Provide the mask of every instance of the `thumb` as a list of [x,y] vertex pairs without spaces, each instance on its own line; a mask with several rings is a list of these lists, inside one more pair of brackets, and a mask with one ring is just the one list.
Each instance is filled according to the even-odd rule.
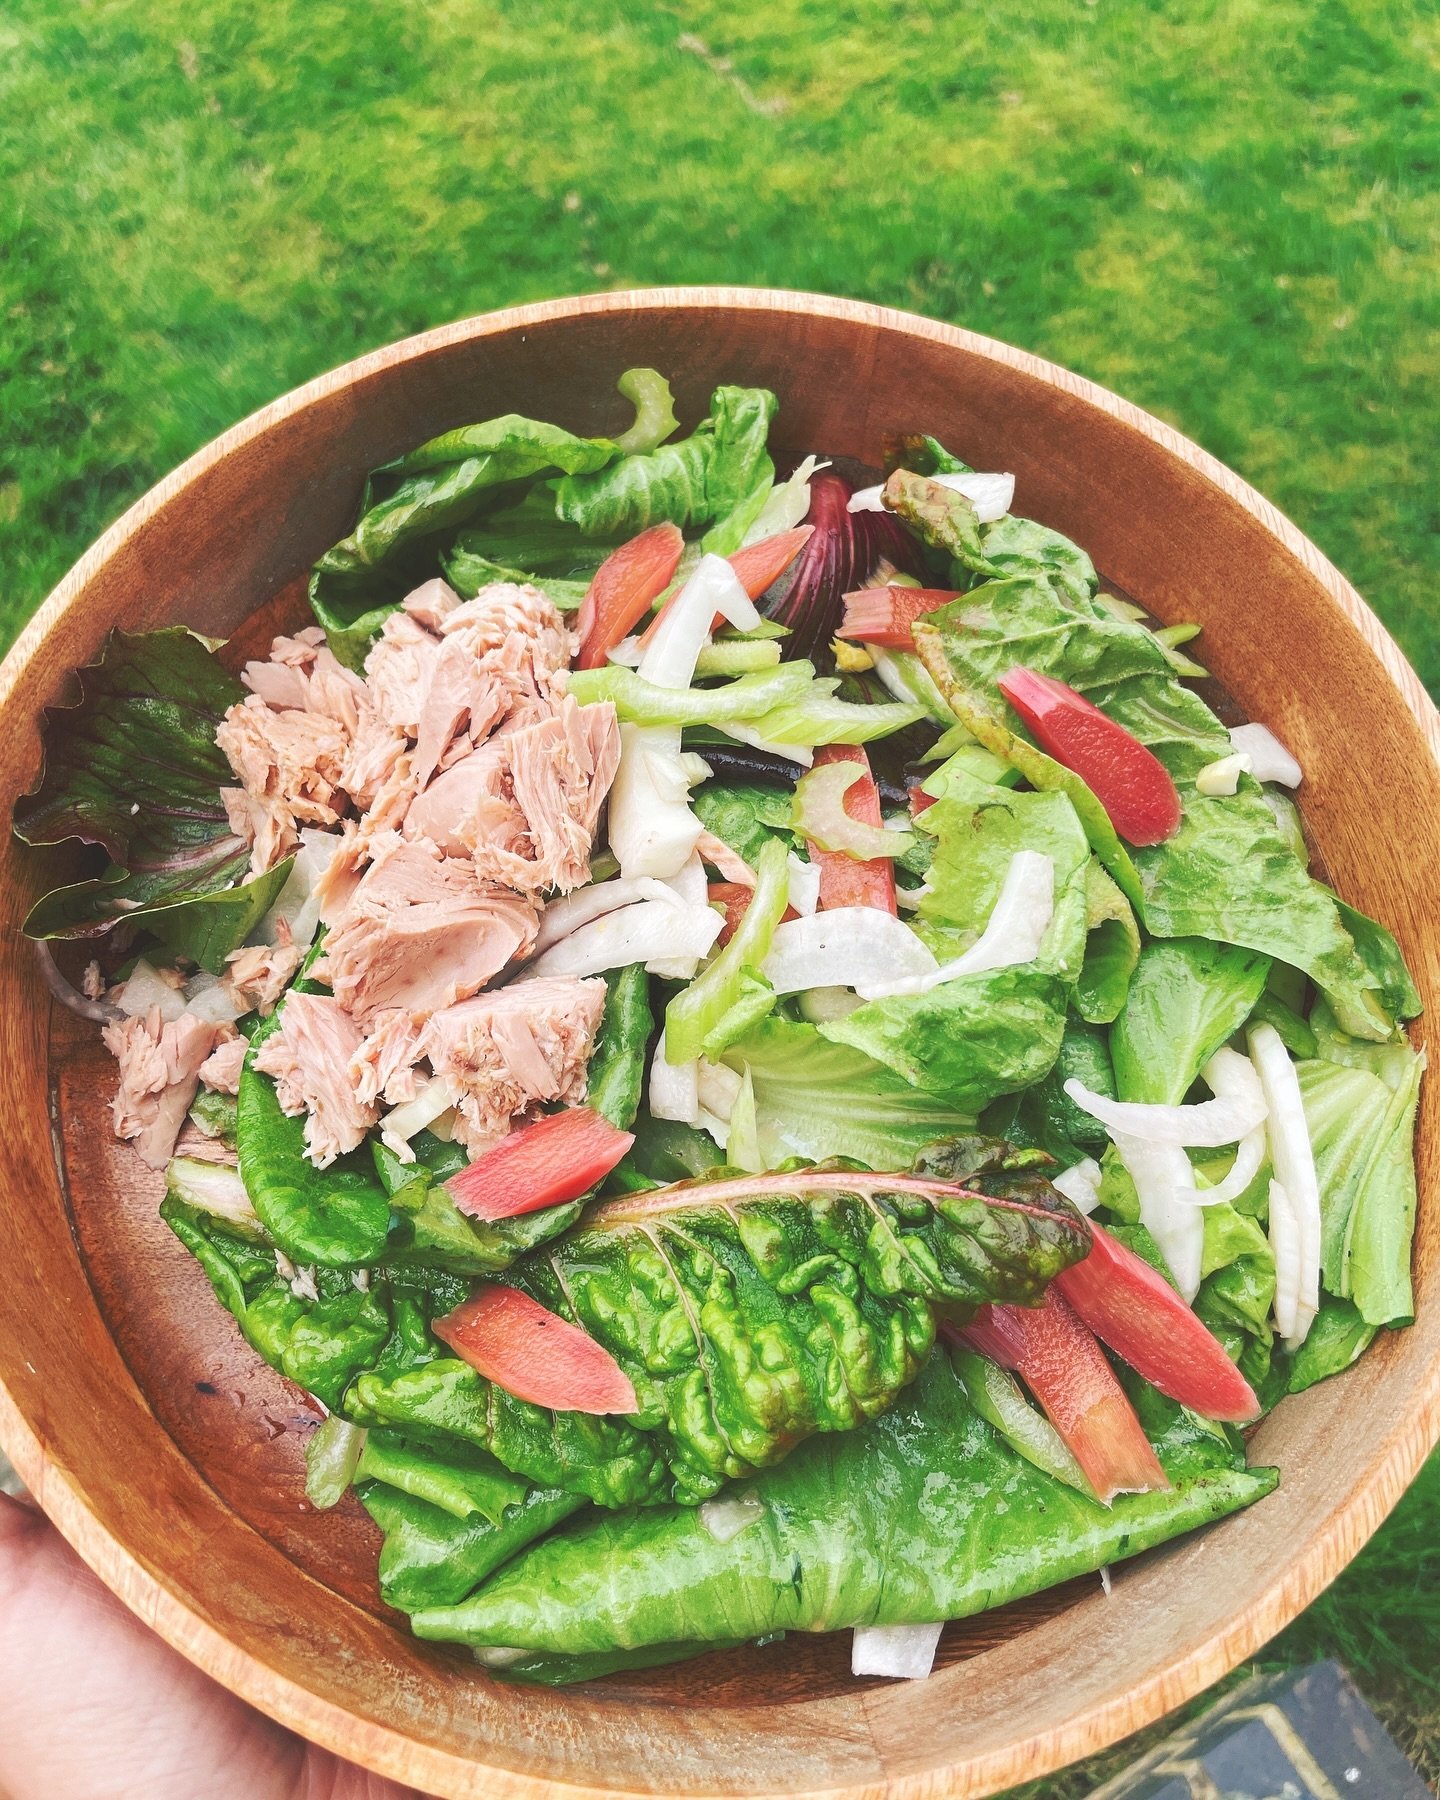
[[214,1770],[225,1769],[229,1791],[254,1800],[295,1800],[305,1758],[304,1746],[218,1687],[145,1628],[93,1576],[36,1509],[0,1493],[0,1670],[0,1791],[17,1800],[187,1800],[209,1789]]

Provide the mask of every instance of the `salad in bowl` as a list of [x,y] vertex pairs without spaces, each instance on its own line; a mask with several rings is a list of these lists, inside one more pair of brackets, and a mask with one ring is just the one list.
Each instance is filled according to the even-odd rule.
[[917,429],[871,469],[815,451],[776,468],[769,391],[726,385],[686,436],[656,371],[621,377],[637,416],[621,438],[588,438],[515,414],[443,434],[371,474],[353,531],[314,566],[308,617],[248,661],[182,628],[112,637],[73,706],[48,715],[44,775],[14,815],[25,843],[98,845],[104,866],[38,900],[27,921],[58,997],[96,1021],[117,1061],[114,1130],[167,1179],[163,1213],[255,1350],[325,1410],[309,1447],[307,1493],[322,1508],[354,1490],[381,1530],[379,1590],[424,1639],[464,1645],[504,1679],[566,1683],[795,1632],[852,1631],[855,1673],[923,1677],[944,1624],[1109,1565],[1266,1497],[1276,1471],[1247,1465],[1244,1427],[1412,1319],[1413,1124],[1422,1066],[1403,1029],[1420,1004],[1395,940],[1316,877],[1293,796],[1304,773],[1264,724],[1237,722],[1190,652],[1193,634],[1104,591],[1085,549],[1015,510],[1015,484]]

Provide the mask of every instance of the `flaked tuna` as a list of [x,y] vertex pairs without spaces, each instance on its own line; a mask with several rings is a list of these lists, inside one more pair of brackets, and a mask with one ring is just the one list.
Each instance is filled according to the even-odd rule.
[[350,741],[346,727],[327,715],[294,709],[274,710],[255,694],[230,708],[216,733],[216,741],[241,783],[243,802],[233,789],[222,790],[232,828],[252,845],[252,873],[262,873],[297,848],[299,825],[334,826],[346,805],[342,791],[344,758]]
[[299,710],[327,717],[353,737],[369,697],[359,676],[339,663],[324,641],[324,632],[313,626],[292,636],[273,639],[269,661],[250,661],[241,673],[244,684],[273,710]]
[[257,1049],[254,1067],[275,1079],[278,1102],[289,1116],[305,1116],[306,1155],[319,1168],[327,1167],[341,1155],[357,1147],[377,1117],[377,1108],[359,1102],[347,1068],[362,1039],[359,1027],[335,998],[292,990],[286,999],[278,1029]]
[[459,596],[449,584],[437,577],[429,580],[410,592],[402,602],[403,610],[421,625],[432,631],[438,631],[442,622],[460,603]]
[[248,1046],[244,1038],[236,1034],[220,1041],[200,1066],[198,1072],[200,1082],[210,1091],[230,1095],[238,1094],[240,1076]]
[[440,622],[439,629],[444,638],[459,637],[498,674],[521,685],[514,690],[517,700],[526,692],[547,696],[563,692],[563,677],[574,649],[572,638],[554,604],[533,585],[498,582],[482,588],[475,597],[451,610]]
[[410,1011],[396,1008],[377,1013],[369,1020],[364,1040],[350,1059],[349,1074],[361,1103],[369,1103],[383,1098],[389,1106],[403,1104],[415,1098],[419,1080],[416,1066],[423,1056],[420,1047],[425,1021]]
[[438,776],[411,806],[404,825],[407,836],[429,838],[450,856],[471,856],[480,875],[529,893],[568,891],[586,881],[595,826],[619,762],[619,735],[614,708],[608,703],[583,707],[567,696],[534,720],[505,731]]
[[479,996],[435,1014],[426,1027],[421,1046],[436,1074],[454,1078],[461,1092],[456,1115],[456,1134],[476,1156],[509,1130],[513,1117],[540,1103],[572,1103],[584,1098],[588,1060],[604,1007],[606,985],[601,979],[544,978]]
[[240,1013],[255,1011],[266,1017],[272,1011],[299,968],[303,955],[296,945],[288,921],[281,917],[276,923],[276,942],[270,945],[247,946],[233,952],[226,959],[225,987]]
[[178,1134],[198,1088],[200,1071],[215,1046],[217,1027],[187,1014],[165,1022],[157,1005],[146,1014],[106,1024],[101,1037],[119,1063],[119,1083],[112,1107],[116,1137],[135,1140],[142,1159],[153,1168],[163,1167],[171,1156]]
[[474,994],[513,959],[526,953],[533,942],[539,916],[533,901],[511,890],[479,882],[468,859],[444,858],[433,843],[386,834],[372,845],[374,860],[352,895],[340,923],[327,940],[322,972],[340,1003],[360,1020],[392,1007],[430,1013]]

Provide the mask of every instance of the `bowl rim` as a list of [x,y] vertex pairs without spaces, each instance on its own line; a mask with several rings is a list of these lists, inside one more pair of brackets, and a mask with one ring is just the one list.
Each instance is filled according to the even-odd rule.
[[[1440,713],[1398,645],[1354,587],[1285,514],[1224,464],[1167,423],[1088,378],[996,339],[900,309],[798,290],[715,285],[617,290],[528,303],[471,316],[395,341],[330,370],[256,410],[201,448],[134,502],[73,565],[33,614],[0,665],[0,709],[6,705],[53,626],[122,544],[220,461],[326,395],[441,348],[557,321],[677,309],[791,313],[841,321],[927,339],[1014,368],[1137,431],[1201,476],[1245,511],[1322,585],[1374,653],[1440,767]],[[809,1798],[932,1800],[937,1793],[982,1795],[1009,1781],[1054,1771],[1165,1715],[1230,1671],[1302,1611],[1361,1548],[1399,1499],[1440,1436],[1439,1360],[1426,1371],[1407,1416],[1305,1550],[1234,1618],[1122,1695],[1093,1706],[1043,1735],[936,1770],[893,1776],[873,1784],[809,1790]],[[477,1763],[374,1721],[362,1719],[233,1644],[199,1615],[94,1515],[77,1480],[52,1461],[0,1377],[0,1440],[26,1487],[66,1540],[122,1601],[167,1642],[241,1699],[307,1739],[378,1773],[435,1793],[471,1793]],[[485,1764],[486,1792],[497,1800],[535,1800],[546,1793],[572,1800],[612,1800],[633,1790],[539,1777]]]

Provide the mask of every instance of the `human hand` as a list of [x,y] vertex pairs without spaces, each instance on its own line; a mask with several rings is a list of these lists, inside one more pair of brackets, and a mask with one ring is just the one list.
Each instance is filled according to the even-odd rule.
[[230,1800],[420,1800],[415,1791],[375,1777],[307,1744],[246,1706],[166,1646],[104,1588],[35,1508],[0,1492],[0,1795],[9,1800],[191,1800],[222,1793]]

